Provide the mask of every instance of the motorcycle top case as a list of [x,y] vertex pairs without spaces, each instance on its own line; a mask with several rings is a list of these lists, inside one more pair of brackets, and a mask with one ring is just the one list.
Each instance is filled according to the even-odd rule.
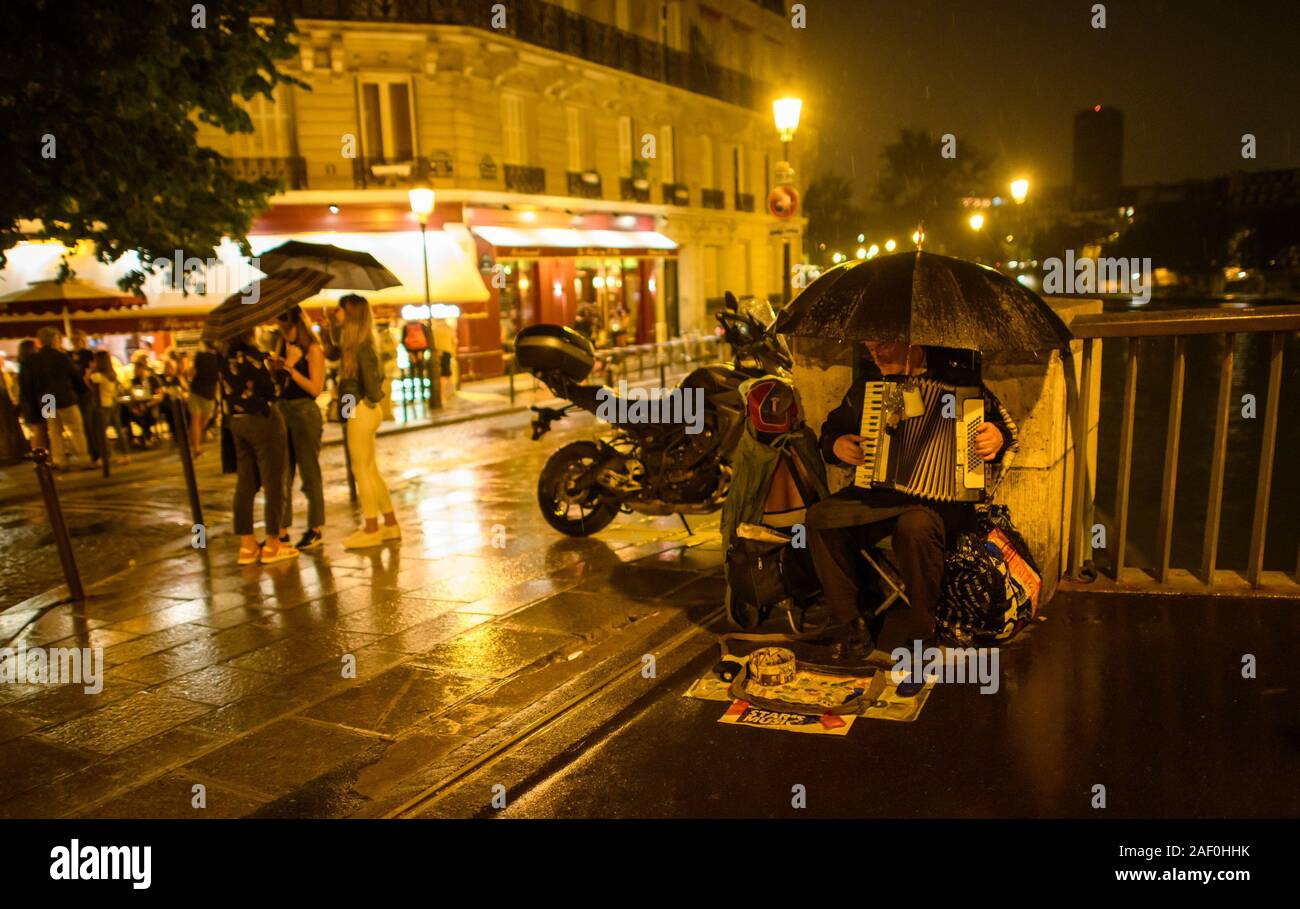
[[573,329],[559,325],[546,323],[526,327],[517,333],[515,341],[515,354],[518,365],[529,372],[546,373],[561,373],[571,380],[580,382],[587,378],[594,367],[595,357],[594,348],[590,340]]

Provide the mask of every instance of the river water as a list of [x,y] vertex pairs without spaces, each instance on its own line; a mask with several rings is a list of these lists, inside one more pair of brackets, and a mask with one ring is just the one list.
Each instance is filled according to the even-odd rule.
[[[1101,433],[1099,441],[1096,520],[1107,526],[1108,542],[1114,546],[1113,508],[1118,464],[1120,422],[1128,343],[1140,344],[1129,515],[1128,566],[1152,567],[1154,560],[1173,360],[1173,338],[1150,338],[1137,341],[1107,340],[1102,345]],[[1235,359],[1217,568],[1244,570],[1248,557],[1268,385],[1270,341],[1268,333],[1234,335],[1233,348]],[[1224,335],[1191,335],[1186,341],[1186,374],[1179,449],[1171,564],[1174,568],[1199,568],[1209,488],[1209,475],[1220,365],[1225,343]],[[1296,571],[1300,544],[1300,333],[1290,332],[1286,338],[1265,556],[1265,569]],[[1233,305],[1215,300],[1152,301],[1142,309],[1174,309]],[[1243,395],[1256,396],[1255,418],[1243,416]],[[1107,302],[1106,311],[1129,311],[1127,302]],[[1098,565],[1109,565],[1109,554],[1097,552]]]

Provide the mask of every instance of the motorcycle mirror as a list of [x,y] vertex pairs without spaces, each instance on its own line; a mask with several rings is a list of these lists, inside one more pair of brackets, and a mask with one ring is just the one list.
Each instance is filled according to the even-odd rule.
[[738,311],[739,306],[736,296],[730,291],[726,291],[724,295],[724,305],[726,310],[733,313]]

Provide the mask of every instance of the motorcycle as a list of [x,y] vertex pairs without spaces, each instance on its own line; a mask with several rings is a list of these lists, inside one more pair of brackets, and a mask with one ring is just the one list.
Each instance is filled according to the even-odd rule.
[[579,409],[608,419],[612,431],[596,439],[569,443],[556,450],[545,463],[538,481],[538,502],[545,520],[559,532],[580,538],[601,531],[620,513],[667,515],[705,514],[718,510],[727,494],[732,474],[730,459],[744,429],[745,405],[738,388],[747,380],[766,375],[789,376],[793,362],[785,343],[770,328],[776,317],[767,301],[741,303],[729,291],[717,319],[732,354],[732,363],[712,363],[694,369],[675,386],[674,391],[703,401],[702,418],[694,428],[682,421],[652,422],[636,417],[636,409],[606,386],[583,384],[595,365],[596,353],[589,339],[566,327],[544,323],[521,330],[516,337],[516,361],[568,404],[561,407],[533,406],[532,437],[535,442],[551,430],[552,424]]

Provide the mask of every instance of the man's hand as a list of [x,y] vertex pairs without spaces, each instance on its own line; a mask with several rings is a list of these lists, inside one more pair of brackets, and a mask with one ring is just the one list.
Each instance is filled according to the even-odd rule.
[[864,457],[861,450],[862,435],[846,434],[836,439],[833,445],[833,452],[839,460],[850,465],[859,466],[864,463]]
[[993,424],[984,421],[977,429],[974,444],[976,453],[985,461],[990,461],[994,459],[1002,448],[1004,439],[1000,430]]

